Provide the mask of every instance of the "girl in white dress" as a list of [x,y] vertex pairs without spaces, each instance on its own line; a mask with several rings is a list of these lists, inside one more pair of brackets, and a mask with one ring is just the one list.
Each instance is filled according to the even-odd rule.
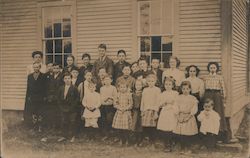
[[[178,135],[179,139],[180,137],[181,149],[183,149],[185,151],[192,141],[191,139],[194,135],[198,134],[198,130],[196,120],[194,116],[197,112],[198,108],[198,101],[195,97],[190,94],[191,90],[191,83],[188,81],[183,81],[181,84],[181,93],[182,93],[177,99],[176,104],[178,108],[178,112],[177,119],[178,120],[177,125],[174,131],[173,132]],[[187,152],[190,152],[190,150],[187,150]]]
[[157,126],[157,129],[161,131],[162,137],[163,139],[164,137],[165,151],[165,152],[169,152],[172,151],[172,144],[173,130],[176,128],[177,124],[177,114],[178,110],[176,104],[176,99],[177,99],[179,94],[177,91],[173,90],[175,87],[175,80],[172,78],[174,77],[166,77],[164,83],[165,92],[161,93],[160,100],[160,107],[162,107]]

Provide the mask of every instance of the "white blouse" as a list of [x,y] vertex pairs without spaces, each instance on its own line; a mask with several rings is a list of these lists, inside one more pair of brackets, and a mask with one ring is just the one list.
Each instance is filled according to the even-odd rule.
[[159,109],[160,104],[160,100],[161,90],[157,87],[155,86],[151,88],[149,87],[145,88],[142,93],[141,106],[141,111],[152,110],[158,111]]
[[203,80],[197,77],[189,77],[185,79],[187,80],[185,81],[189,81],[191,84],[192,93],[199,93],[199,95],[201,98],[204,94],[205,88]]
[[168,68],[170,69],[165,70],[162,75],[162,80],[164,83],[164,78],[167,77],[172,76],[176,81],[176,86],[180,86],[182,81],[185,79],[185,73],[182,71],[176,68],[172,69],[173,68]]
[[220,117],[218,113],[213,110],[212,110],[208,112],[208,116],[205,115],[205,111],[204,110],[198,115],[198,119],[201,123],[200,132],[206,134],[207,132],[212,133],[218,135],[220,126]]

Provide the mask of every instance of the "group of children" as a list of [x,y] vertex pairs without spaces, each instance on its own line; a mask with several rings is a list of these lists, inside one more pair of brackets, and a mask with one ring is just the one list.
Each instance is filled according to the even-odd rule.
[[40,71],[42,67],[40,59],[42,58],[42,52],[33,52],[33,57],[40,56],[33,64],[33,68],[28,76],[26,103],[24,113],[24,120],[26,124],[32,126],[40,131],[44,128],[58,128],[62,130],[62,136],[57,141],[62,141],[69,137],[71,142],[73,142],[82,124],[85,126],[86,130],[90,130],[89,135],[90,139],[94,138],[97,130],[103,134],[104,141],[113,137],[119,138],[121,144],[127,144],[132,133],[136,145],[141,146],[144,139],[148,139],[152,145],[158,137],[164,139],[165,151],[172,151],[173,145],[179,142],[182,149],[186,149],[190,144],[191,140],[199,134],[207,148],[214,148],[218,137],[224,141],[228,129],[224,111],[225,88],[222,76],[217,74],[219,67],[218,63],[214,62],[210,62],[207,67],[209,73],[203,80],[198,78],[199,72],[199,68],[193,64],[186,68],[186,77],[184,72],[179,69],[180,62],[178,58],[173,56],[169,58],[169,67],[163,72],[159,67],[160,63],[158,59],[152,59],[151,67],[149,69],[146,58],[142,57],[131,65],[125,61],[126,53],[124,50],[119,50],[117,54],[119,61],[115,64],[105,55],[106,45],[102,44],[98,47],[100,58],[92,66],[89,61],[91,59],[89,54],[83,54],[82,58],[84,65],[78,69],[74,64],[74,56],[67,56],[67,66],[62,69],[60,65],[55,63],[49,63],[47,66],[48,72],[44,73]]

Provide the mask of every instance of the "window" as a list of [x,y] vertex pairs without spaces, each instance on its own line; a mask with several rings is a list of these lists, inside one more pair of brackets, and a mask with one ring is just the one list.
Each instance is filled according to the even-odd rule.
[[172,54],[173,32],[173,0],[154,0],[150,1],[138,1],[138,40],[139,46],[140,56],[146,56],[150,64],[152,58],[156,58],[160,60],[160,62],[164,63],[164,67],[166,67],[168,59]]
[[55,62],[60,64],[64,67],[66,63],[66,59],[68,55],[72,54],[72,18],[71,13],[72,7],[70,6],[52,6],[50,7],[43,7],[42,10],[42,43],[43,51],[45,54],[45,58],[46,64],[51,62]]

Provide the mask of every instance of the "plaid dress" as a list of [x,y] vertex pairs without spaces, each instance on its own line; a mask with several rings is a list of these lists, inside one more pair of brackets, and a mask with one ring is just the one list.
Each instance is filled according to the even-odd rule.
[[131,109],[133,104],[132,96],[131,93],[118,93],[118,96],[116,101],[115,102],[115,106],[114,106],[117,110],[113,119],[112,127],[116,129],[122,129],[129,130],[131,129],[132,121]]

